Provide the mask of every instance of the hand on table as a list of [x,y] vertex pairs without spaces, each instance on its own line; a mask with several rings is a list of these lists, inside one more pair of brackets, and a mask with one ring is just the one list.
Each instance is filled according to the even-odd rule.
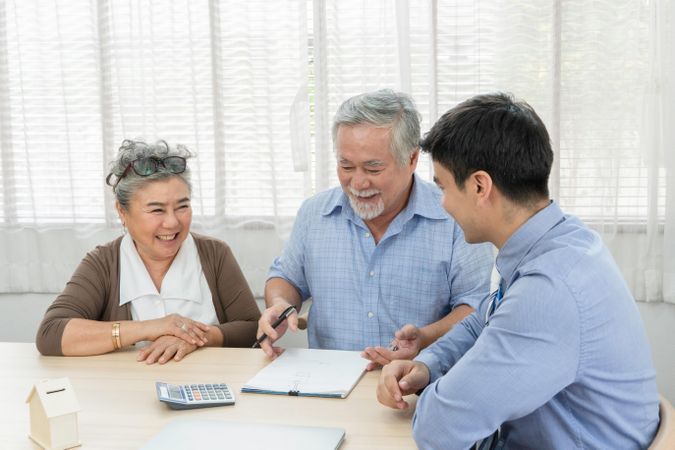
[[159,319],[149,320],[145,323],[148,328],[148,336],[147,340],[155,341],[162,336],[173,336],[182,340],[189,344],[195,345],[199,347],[206,345],[208,341],[206,334],[210,328],[208,325],[177,314],[171,314]]
[[164,364],[170,360],[178,361],[182,360],[185,356],[198,348],[197,345],[191,344],[180,338],[168,335],[165,335],[158,338],[150,344],[139,351],[137,359],[140,362],[145,361],[146,364],[153,364],[157,362],[160,364]]

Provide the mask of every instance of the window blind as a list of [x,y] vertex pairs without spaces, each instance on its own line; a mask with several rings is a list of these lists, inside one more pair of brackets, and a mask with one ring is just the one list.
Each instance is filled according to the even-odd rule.
[[[110,191],[103,183],[109,162],[123,138],[164,139],[185,144],[199,155],[192,162],[196,218],[212,225],[292,218],[303,198],[337,183],[330,134],[332,114],[346,97],[385,86],[411,92],[422,114],[425,132],[443,112],[472,95],[495,90],[509,91],[533,105],[549,128],[556,153],[551,191],[565,209],[596,223],[644,224],[654,207],[647,199],[656,188],[656,213],[662,222],[665,215],[665,169],[648,169],[640,118],[649,65],[648,6],[642,1],[587,2],[572,0],[551,2],[442,0],[246,1],[165,1],[127,2],[83,0],[27,1],[2,2],[0,13],[3,32],[0,38],[0,163],[0,222],[3,226],[105,224],[116,222]],[[432,172],[428,158],[422,158],[417,172],[429,180]]]
[[[196,216],[212,223],[252,219],[269,220],[276,214],[292,217],[301,199],[307,195],[304,171],[295,171],[289,112],[300,88],[307,80],[307,11],[305,2],[228,1],[212,2],[171,1],[127,2],[78,0],[45,2],[29,1],[3,3],[6,30],[0,49],[6,56],[2,66],[8,83],[4,89],[0,220],[5,225],[95,224],[115,221],[110,190],[103,182],[110,162],[124,138],[164,139],[173,144],[182,143],[198,155],[189,163],[193,172],[193,204]],[[307,121],[307,114],[299,116],[295,123]],[[298,151],[309,151],[307,144]]]

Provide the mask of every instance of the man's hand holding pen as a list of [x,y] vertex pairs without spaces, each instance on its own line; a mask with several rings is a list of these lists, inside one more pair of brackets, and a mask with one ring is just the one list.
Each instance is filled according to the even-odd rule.
[[422,334],[420,329],[411,324],[407,324],[395,333],[395,337],[388,348],[382,347],[366,347],[362,353],[363,358],[370,360],[366,370],[370,371],[388,364],[394,360],[410,360],[417,356],[421,349],[422,345]]
[[280,301],[268,308],[262,313],[259,323],[257,334],[258,339],[256,342],[269,358],[275,358],[283,352],[283,348],[274,347],[273,343],[283,336],[289,327],[294,332],[298,331],[297,307],[285,301]]

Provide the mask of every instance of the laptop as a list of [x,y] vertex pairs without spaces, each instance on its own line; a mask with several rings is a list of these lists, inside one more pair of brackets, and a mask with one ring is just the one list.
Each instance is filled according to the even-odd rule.
[[268,448],[278,450],[335,450],[339,448],[344,439],[345,430],[341,428],[322,427],[230,422],[214,420],[184,419],[176,419],[167,424],[148,442],[140,449],[149,450],[212,448],[220,448],[250,450]]

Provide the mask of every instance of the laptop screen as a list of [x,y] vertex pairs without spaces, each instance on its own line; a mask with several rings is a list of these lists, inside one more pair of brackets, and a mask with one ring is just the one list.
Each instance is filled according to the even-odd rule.
[[272,448],[276,450],[334,450],[339,448],[345,436],[345,429],[339,428],[230,422],[214,420],[182,419],[176,419],[167,424],[148,442],[143,446],[142,450],[213,448],[251,449]]

